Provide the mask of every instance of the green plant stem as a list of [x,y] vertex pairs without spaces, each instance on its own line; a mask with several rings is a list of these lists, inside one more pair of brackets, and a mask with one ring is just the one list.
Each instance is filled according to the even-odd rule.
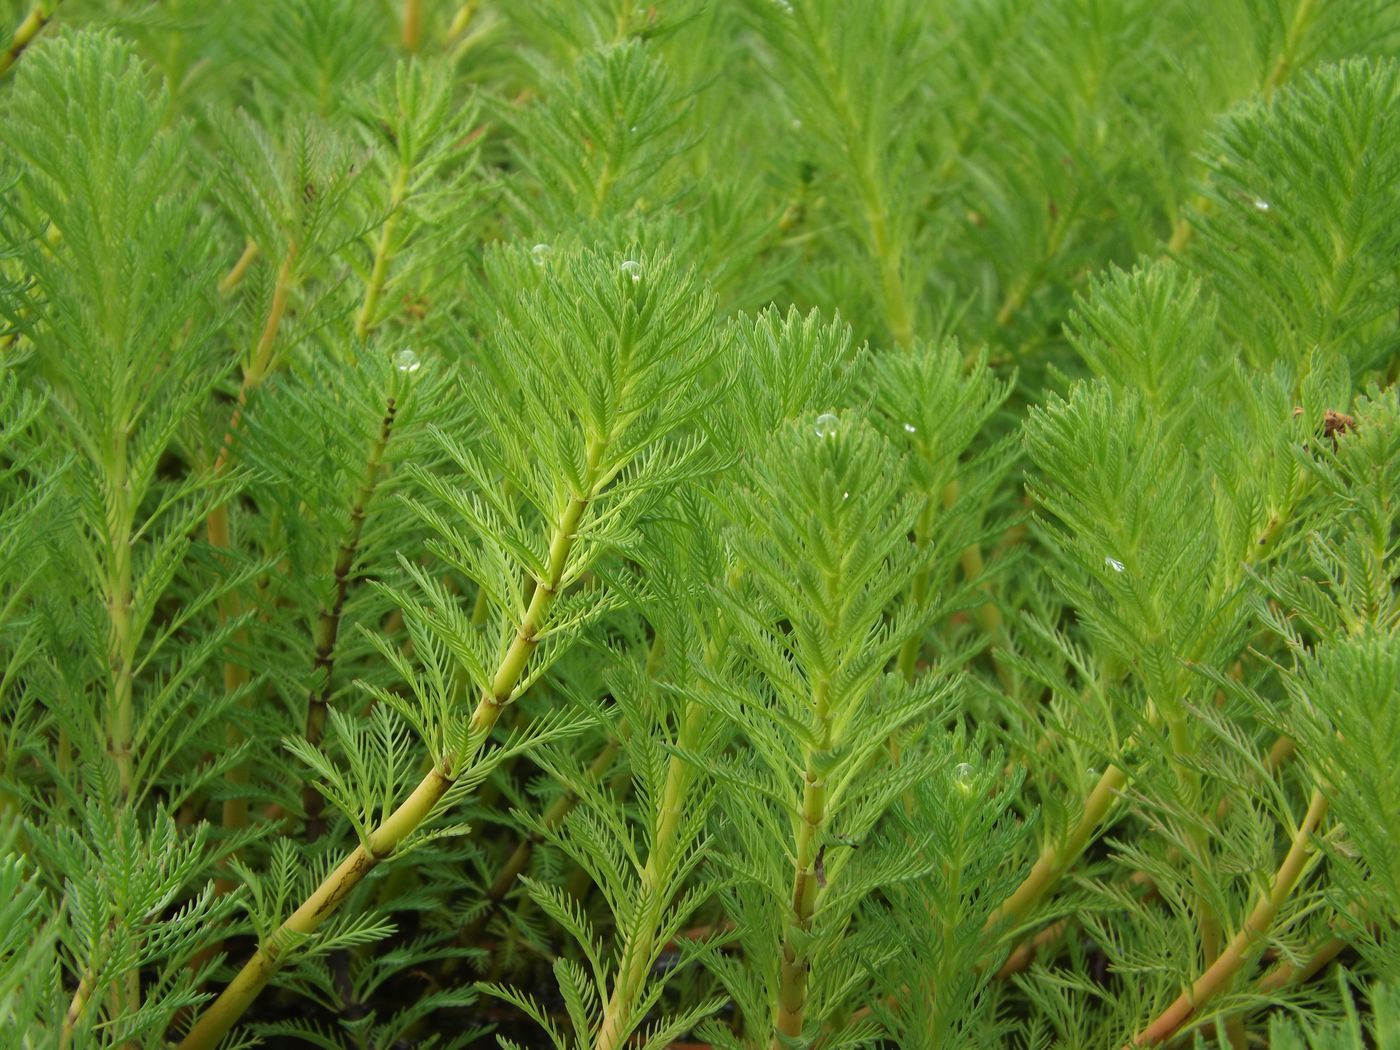
[[[1196,751],[1184,713],[1168,718],[1168,728],[1173,760],[1172,766],[1181,790],[1194,808],[1202,804],[1200,775],[1187,764]],[[1203,957],[1206,962],[1218,957],[1221,947],[1221,925],[1217,914],[1204,894],[1197,892],[1194,901]],[[1209,843],[1204,829],[1194,826],[1186,830],[1194,855],[1188,862],[1194,867],[1205,864],[1209,855]]]
[[61,1050],[68,1050],[72,1045],[76,1028],[82,1017],[95,986],[94,971],[90,968],[83,973],[73,997],[67,1009],[61,1026],[59,1046]]
[[1027,969],[1038,956],[1040,952],[1060,939],[1069,928],[1069,919],[1057,921],[1039,931],[1032,937],[1020,943],[1007,957],[995,973],[995,979],[1003,980]]
[[828,94],[831,107],[840,123],[865,225],[865,237],[879,276],[879,287],[883,315],[895,347],[908,350],[913,345],[915,320],[904,272],[904,245],[895,237],[885,181],[880,176],[878,159],[869,143],[866,122],[858,117],[852,106],[848,86],[841,77],[826,39],[813,39],[814,48],[821,62],[826,83],[833,85]]
[[[121,1012],[128,1016],[134,1016],[141,1008],[141,978],[139,966],[133,966],[125,971],[121,978],[121,987],[113,991],[121,1005]],[[140,1050],[136,1041],[127,1041],[121,1045],[121,1050]]]
[[889,214],[882,190],[876,178],[872,161],[863,180],[863,197],[872,251],[879,265],[884,312],[896,348],[907,349],[912,346],[914,337],[914,319],[903,271],[903,248],[893,242],[889,229]]
[[[1054,922],[1017,944],[994,974],[995,979],[1002,980],[1023,971],[1048,947],[1062,938],[1071,926],[1071,919],[1062,919]],[[1139,894],[1144,901],[1156,893],[1155,883],[1138,871],[1126,880],[1125,888]],[[979,971],[989,966],[989,959],[985,957],[976,964]]]
[[[897,673],[908,683],[914,680],[923,640],[922,632],[910,636],[901,647],[896,662]],[[932,530],[936,501],[932,496],[926,496],[923,507],[915,525],[915,543],[921,548],[929,543]],[[911,582],[907,602],[915,608],[921,607],[927,599],[930,575],[928,568],[919,568]]]
[[474,16],[480,4],[479,0],[469,0],[462,4],[452,18],[444,36],[445,42],[452,43],[464,32]]
[[[928,544],[932,536],[933,518],[940,500],[943,509],[951,509],[957,501],[962,486],[955,479],[945,486],[938,501],[928,498],[915,526],[915,541],[920,545]],[[896,663],[896,670],[907,681],[911,681],[917,668],[917,662],[922,646],[922,636],[915,636],[908,639],[901,648]],[[992,639],[997,639],[1003,623],[1000,608],[989,598],[974,610],[973,614],[982,630]],[[980,579],[985,571],[985,563],[980,544],[973,544],[960,553],[959,560],[965,579],[972,581]],[[911,605],[920,606],[928,598],[929,576],[928,570],[919,570],[912,579],[908,599]],[[998,664],[998,674],[1005,676],[1005,670]]]
[[[102,465],[107,549],[104,599],[108,617],[108,666],[109,684],[106,712],[107,752],[117,771],[117,807],[130,805],[135,787],[133,750],[135,718],[134,679],[138,633],[132,620],[134,602],[132,549],[134,540],[136,507],[133,500],[129,456],[133,425],[130,419],[118,413],[110,435],[110,455]],[[64,1023],[64,1030],[69,1036],[89,1001],[102,963],[89,959]],[[140,1007],[139,971],[133,967],[113,993],[118,999],[118,1009],[135,1013]]]
[[[279,267],[266,320],[249,364],[244,370],[235,404],[213,467],[215,477],[221,476],[229,469],[234,441],[251,393],[259,387],[271,369],[278,330],[284,317],[293,285],[297,248],[293,242],[288,248]],[[227,503],[221,503],[210,512],[206,524],[206,535],[210,546],[217,550],[230,550],[232,546],[230,511]],[[222,809],[222,824],[227,829],[241,829],[247,824],[247,800],[239,795],[225,800]],[[244,690],[252,678],[248,668],[232,660],[226,660],[223,669],[223,682],[226,693],[234,694]],[[239,615],[241,607],[237,594],[227,593],[218,602],[219,617],[225,622]],[[248,773],[243,768],[230,771],[229,778],[235,784],[246,783]]]
[[[1063,938],[1073,925],[1071,919],[1062,919],[1054,922],[1017,944],[993,975],[994,980],[1005,980],[1027,969],[1044,950]],[[854,1011],[847,1020],[849,1024],[874,1016],[874,1009],[867,1006]],[[1129,882],[1150,893],[1154,889],[1150,880],[1142,879],[1140,884],[1136,876]],[[886,1006],[893,1011],[899,1008],[899,996],[891,996],[886,1001]],[[976,964],[976,969],[983,972],[990,964],[990,958],[984,955]],[[825,1036],[816,1045],[820,1047],[827,1045],[828,1040]],[[936,997],[936,987],[931,993]],[[901,994],[909,994],[908,988]]]
[[1268,892],[1256,905],[1235,937],[1204,973],[1164,1011],[1149,1023],[1126,1045],[1124,1049],[1159,1045],[1174,1036],[1214,995],[1223,990],[1245,964],[1253,950],[1272,924],[1286,900],[1302,875],[1312,852],[1312,837],[1325,815],[1328,803],[1320,791],[1314,790],[1308,808]]
[[1332,962],[1350,945],[1342,938],[1332,937],[1319,944],[1302,964],[1281,963],[1263,977],[1258,984],[1259,991],[1267,994],[1310,980]]
[[810,964],[806,942],[809,938],[820,890],[816,870],[818,841],[827,819],[827,787],[820,759],[829,754],[832,747],[829,684],[818,680],[814,689],[814,711],[821,734],[818,746],[805,746],[802,805],[796,828],[791,903],[785,913],[778,996],[773,1021],[776,1034],[770,1050],[780,1050],[782,1037],[796,1039],[801,1037],[805,1020]]
[[[1001,611],[995,602],[989,598],[974,610],[974,616],[984,633],[995,640],[1002,627],[1003,621]],[[960,555],[960,562],[965,578],[969,580],[979,579],[985,571],[985,562],[980,545],[975,544],[963,550]]]
[[610,194],[615,176],[612,154],[608,154],[605,158],[601,169],[594,183],[593,198],[589,208],[588,216],[590,221],[597,221],[602,214],[604,206]]
[[133,591],[132,541],[134,514],[131,498],[128,456],[128,424],[122,419],[112,431],[112,460],[107,466],[107,516],[109,553],[106,602],[109,622],[109,650],[108,752],[118,772],[119,801],[124,804],[129,800],[134,787],[132,746],[134,721],[133,672],[136,640],[131,619],[134,598]]
[[[543,840],[539,832],[532,832],[522,838],[500,869],[486,892],[486,905],[478,916],[463,932],[463,938],[469,941],[475,939],[495,909],[505,897],[527,865],[535,847]],[[584,775],[590,783],[597,783],[612,766],[620,749],[620,741],[612,738],[599,752]],[[546,828],[554,828],[560,825],[577,804],[578,797],[570,791],[566,791],[553,801],[542,817],[542,822]],[[619,731],[625,731],[625,725]]]
[[577,530],[597,484],[598,465],[607,441],[592,438],[586,452],[586,492],[571,495],[551,533],[546,578],[537,582],[526,613],[497,669],[489,689],[480,698],[470,718],[467,749],[434,765],[409,797],[333,870],[303,903],[255,953],[179,1044],[179,1050],[212,1050],[229,1031],[277,971],[287,941],[313,934],[339,907],[365,876],[387,858],[432,815],[434,808],[484,744],[525,673],[563,579]]
[[410,53],[415,53],[420,49],[422,37],[422,0],[404,0],[403,11],[402,36],[402,42],[404,49]]
[[1290,76],[1296,64],[1299,49],[1316,13],[1316,0],[1300,0],[1286,32],[1281,53],[1262,85],[1265,98],[1270,97]]
[[1009,289],[995,315],[995,323],[1000,328],[1008,327],[1025,305],[1059,250],[1070,228],[1070,209],[1064,208],[1056,211],[1052,221],[1044,250],[1041,256],[1030,269],[1024,272]]
[[356,320],[356,333],[359,340],[363,341],[376,324],[376,316],[395,247],[395,238],[400,221],[410,173],[410,166],[406,159],[401,157],[390,188],[389,209],[381,228],[375,251],[371,272],[367,281],[364,300]]
[[297,936],[312,935],[369,872],[389,856],[429,815],[453,782],[450,772],[434,767],[405,801],[333,870],[307,899],[256,952],[214,1002],[206,1010],[179,1045],[182,1050],[216,1047],[279,968],[286,945]]
[[[1298,51],[1316,12],[1316,0],[1300,0],[1286,33],[1282,50],[1260,87],[1266,101],[1285,83],[1294,70]],[[1180,214],[1176,220],[1164,254],[1178,257],[1191,242],[1194,230],[1186,214]],[[1204,211],[1208,205],[1208,198],[1198,193],[1193,202],[1196,211]]]
[[[53,17],[52,10],[46,3],[36,3],[13,33],[9,44],[5,51],[0,53],[0,76],[7,72]],[[58,7],[55,1],[53,8]]]
[[[322,609],[315,631],[314,671],[320,678],[319,685],[312,689],[308,701],[304,736],[313,746],[320,742],[333,689],[333,677],[336,649],[344,606],[350,586],[350,576],[359,547],[367,508],[376,490],[385,451],[391,436],[397,411],[396,398],[389,396],[378,433],[371,443],[363,477],[352,501],[349,528],[337,551],[333,567],[334,595],[330,604]],[[309,779],[303,787],[303,805],[308,839],[315,840],[324,830],[324,797]]]
[[[594,1046],[595,1050],[617,1050],[629,1034],[636,1005],[644,990],[656,944],[656,932],[660,925],[668,895],[667,878],[675,859],[675,848],[686,796],[693,780],[693,769],[689,762],[674,754],[668,764],[655,839],[640,879],[644,904],[625,939],[611,996],[606,1006]],[[677,739],[677,749],[683,751],[695,748],[703,728],[706,711],[698,702],[690,701],[686,705]]]
[[230,270],[218,283],[218,290],[221,295],[230,295],[241,282],[247,271],[259,253],[259,247],[250,237],[246,242],[243,252]]
[[1013,925],[1021,920],[1043,897],[1086,847],[1105,818],[1127,780],[1127,774],[1116,765],[1109,764],[1086,799],[1083,813],[1064,840],[1047,846],[1016,890],[988,918],[983,929],[988,932]]
[[[1175,222],[1165,250],[1166,255],[1172,257],[1179,256],[1189,244],[1193,234],[1193,228],[1187,214],[1180,214]],[[1196,207],[1204,207],[1205,201],[1204,197],[1198,197]]]

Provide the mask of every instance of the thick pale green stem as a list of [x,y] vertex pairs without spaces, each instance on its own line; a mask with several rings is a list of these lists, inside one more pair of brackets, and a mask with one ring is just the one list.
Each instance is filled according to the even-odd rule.
[[43,3],[39,3],[34,5],[16,29],[6,50],[0,53],[0,75],[4,74],[18,59],[23,52],[33,41],[52,18],[51,5]]
[[218,288],[220,294],[225,295],[231,294],[241,282],[247,271],[259,253],[258,245],[252,239],[248,239],[240,256],[228,273],[219,281]]
[[313,934],[332,915],[364,877],[393,852],[411,832],[421,825],[453,783],[450,773],[434,767],[411,794],[369,837],[366,843],[356,847],[258,950],[179,1044],[180,1050],[211,1050],[221,1041],[279,968],[286,947],[295,937]]
[[444,36],[446,42],[453,42],[465,32],[480,5],[480,0],[467,0],[455,13]]
[[[1001,629],[1003,621],[1000,609],[990,598],[973,611],[978,623],[986,635],[995,638]],[[974,545],[965,549],[960,556],[960,562],[965,578],[972,580],[980,578],[985,570],[985,562],[980,545]]]
[[1041,930],[1031,938],[1018,945],[1007,957],[995,973],[996,979],[1003,980],[1028,968],[1042,950],[1060,939],[1069,928],[1069,920],[1059,920]]
[[879,266],[884,313],[895,347],[906,349],[912,346],[914,335],[914,319],[903,271],[904,252],[902,246],[893,240],[889,227],[889,214],[882,189],[876,178],[872,162],[863,195],[872,253]]
[[1086,800],[1083,813],[1063,841],[1047,846],[1020,885],[987,919],[984,928],[987,932],[1019,922],[1043,897],[1077,858],[1092,839],[1127,780],[1126,772],[1111,764],[1100,777]]
[[265,322],[248,364],[244,369],[234,408],[215,462],[215,473],[220,473],[227,468],[233,442],[249,397],[266,378],[272,366],[277,336],[286,311],[295,280],[296,244],[291,244],[282,260],[274,283],[272,297]]
[[1260,993],[1269,994],[1309,980],[1320,972],[1350,946],[1350,942],[1338,937],[1332,937],[1320,943],[1301,965],[1290,963],[1281,963],[1262,978],[1258,986]]
[[370,834],[367,840],[350,853],[252,957],[179,1044],[179,1050],[211,1050],[228,1033],[278,969],[288,937],[311,935],[328,919],[370,871],[395,851],[405,838],[425,822],[461,770],[468,767],[520,683],[562,582],[579,524],[591,498],[605,441],[590,440],[586,454],[588,491],[570,496],[551,534],[546,578],[537,582],[526,614],[498,667],[489,690],[483,694],[470,717],[470,750],[450,757],[443,767],[430,770],[407,800]]
[[1314,791],[1308,809],[1268,892],[1256,905],[1242,927],[1223,952],[1193,984],[1125,1046],[1125,1050],[1159,1045],[1171,1038],[1215,995],[1224,989],[1245,964],[1274,920],[1303,873],[1313,849],[1312,837],[1325,815],[1328,803],[1320,791]]

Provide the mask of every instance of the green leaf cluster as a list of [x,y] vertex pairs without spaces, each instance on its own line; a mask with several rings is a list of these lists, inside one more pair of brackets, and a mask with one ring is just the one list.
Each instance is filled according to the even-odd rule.
[[213,1046],[666,1048],[1353,1046],[1392,1040],[1400,975],[1400,334],[1400,15],[1385,0],[879,0],[290,1],[274,3],[0,0],[0,1030],[8,1047]]

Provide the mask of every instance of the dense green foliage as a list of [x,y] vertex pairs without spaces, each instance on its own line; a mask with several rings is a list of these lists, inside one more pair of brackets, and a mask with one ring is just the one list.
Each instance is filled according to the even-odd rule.
[[295,0],[1,1],[0,245],[0,1041],[7,1047],[401,1046],[1071,1048],[1400,1045],[1400,37],[1400,5],[1386,0]]

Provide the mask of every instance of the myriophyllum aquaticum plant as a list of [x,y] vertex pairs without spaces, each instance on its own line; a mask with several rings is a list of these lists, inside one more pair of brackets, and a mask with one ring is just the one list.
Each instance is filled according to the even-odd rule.
[[407,1046],[697,1049],[1388,1045],[1400,1025],[1400,495],[1400,13],[1368,0],[993,1],[683,0],[667,4],[312,0],[241,5],[189,0],[144,15],[112,0],[0,3],[0,293],[0,1032],[21,1047]]

